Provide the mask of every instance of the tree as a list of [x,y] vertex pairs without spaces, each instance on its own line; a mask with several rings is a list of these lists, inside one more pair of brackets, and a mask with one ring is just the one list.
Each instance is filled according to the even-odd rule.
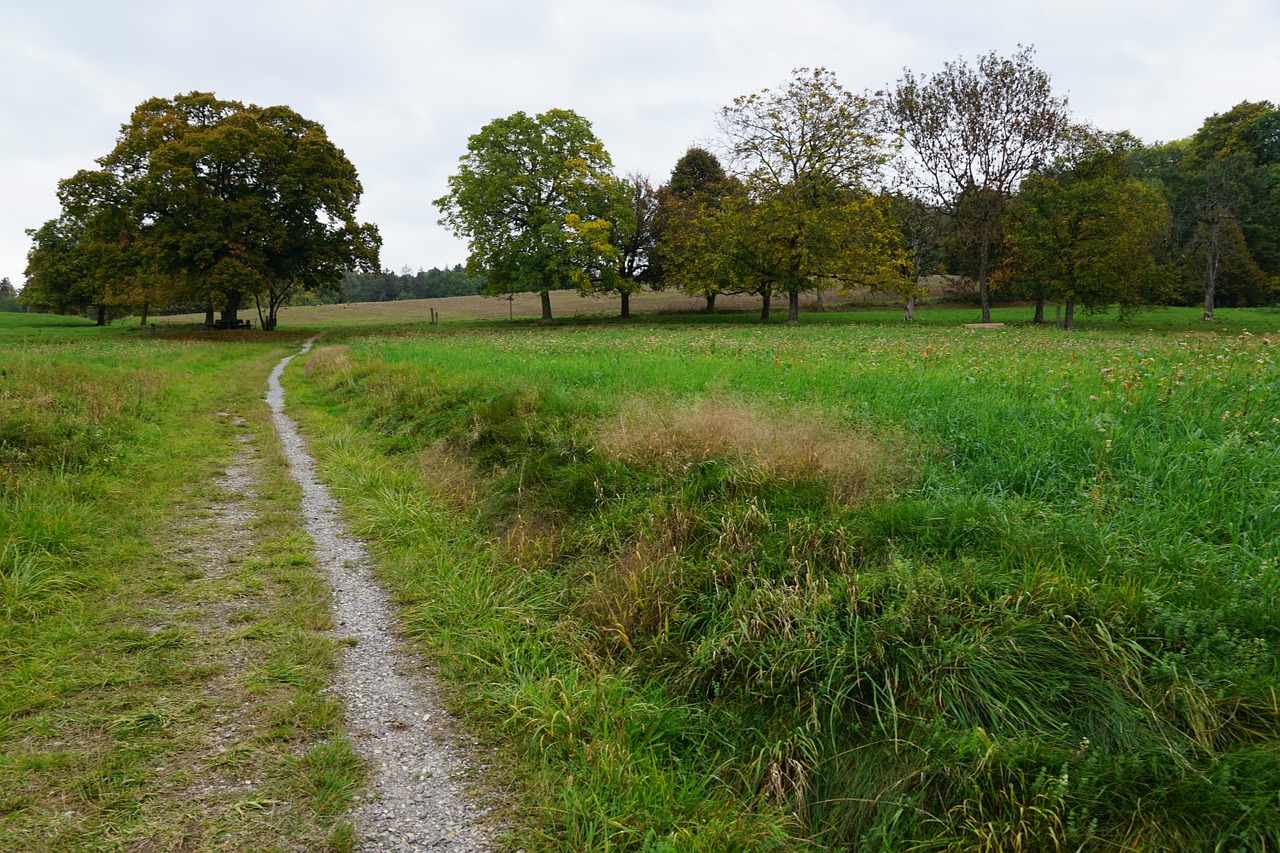
[[62,314],[78,314],[93,309],[99,326],[106,325],[110,295],[105,275],[112,266],[100,252],[101,246],[92,244],[88,238],[83,224],[70,217],[64,216],[47,222],[38,229],[28,229],[26,233],[32,240],[26,271],[26,283],[20,296],[22,305],[40,311],[50,311]]
[[1174,214],[1173,249],[1181,267],[1203,298],[1205,320],[1212,321],[1217,304],[1259,304],[1271,298],[1280,285],[1280,111],[1271,102],[1245,102],[1224,113],[1210,116],[1191,138],[1142,149],[1136,158],[1143,175],[1159,183]]
[[914,75],[908,68],[886,99],[887,114],[893,128],[905,143],[912,160],[906,168],[919,194],[943,207],[954,219],[958,232],[972,248],[984,322],[990,321],[989,275],[993,269],[993,252],[1000,240],[998,226],[1008,199],[1026,176],[1051,160],[1069,124],[1066,101],[1052,95],[1049,75],[1034,66],[1034,49],[1021,47],[1010,60],[998,57],[994,52],[979,58],[975,68],[960,60],[947,63],[942,71],[930,77]]
[[722,245],[726,233],[727,203],[742,194],[741,183],[727,175],[718,158],[707,150],[691,146],[675,164],[669,182],[657,191],[653,261],[649,274],[657,282],[706,299],[706,314],[714,313],[716,295],[735,286],[722,257],[715,256],[717,246]]
[[750,254],[765,300],[774,289],[789,294],[789,323],[798,323],[799,294],[826,280],[876,289],[902,285],[899,238],[886,202],[871,190],[890,153],[877,129],[871,100],[846,91],[829,70],[800,68],[783,87],[742,96],[721,110],[720,125],[751,202],[751,215],[738,221],[748,226],[740,236],[751,244]]
[[910,322],[914,320],[916,299],[925,292],[924,280],[927,276],[943,271],[943,247],[949,232],[950,220],[940,208],[914,195],[903,193],[893,193],[888,197],[902,232],[902,247],[906,254],[907,266],[906,278],[911,286],[905,293],[904,320]]
[[1010,211],[1011,268],[1014,274],[1034,282],[1038,296],[1053,296],[1065,301],[1064,328],[1074,328],[1074,310],[1077,304],[1091,311],[1118,304],[1124,312],[1142,303],[1160,277],[1155,252],[1171,221],[1167,206],[1158,189],[1131,176],[1126,152],[1135,141],[1126,135],[1101,140],[1068,161],[1025,178]]
[[13,285],[8,277],[0,278],[0,312],[13,312],[20,311],[21,307],[18,301],[18,291]]
[[614,265],[592,276],[590,288],[594,292],[619,294],[621,301],[621,318],[630,318],[630,296],[647,284],[653,284],[658,196],[647,177],[633,174],[624,179],[613,179],[611,211],[608,216],[612,230],[611,243],[616,250]]
[[712,153],[703,148],[691,146],[677,162],[673,169],[667,187],[668,192],[673,196],[683,201],[701,201],[707,203],[713,203],[723,197],[731,188],[732,179],[728,176],[718,158]]
[[490,295],[536,292],[541,296],[543,325],[552,322],[549,291],[568,288],[589,289],[593,275],[615,266],[619,257],[610,220],[615,196],[610,157],[586,120],[570,110],[554,109],[533,118],[521,112],[491,122],[469,139],[467,153],[461,157],[459,171],[449,178],[450,193],[434,202],[443,214],[440,222],[469,241],[468,271],[486,275]]
[[277,310],[296,288],[335,287],[346,269],[376,269],[379,240],[376,228],[354,219],[361,188],[355,169],[320,126],[284,106],[262,107],[221,100],[208,93],[194,92],[169,99],[154,98],[139,105],[121,131],[113,151],[99,160],[99,170],[84,170],[59,185],[64,212],[80,226],[79,236],[91,259],[89,269],[102,273],[106,248],[114,251],[118,261],[111,283],[116,299],[158,305],[179,297],[220,302],[225,320],[232,323],[244,301],[251,296],[266,304],[265,328],[274,328]]

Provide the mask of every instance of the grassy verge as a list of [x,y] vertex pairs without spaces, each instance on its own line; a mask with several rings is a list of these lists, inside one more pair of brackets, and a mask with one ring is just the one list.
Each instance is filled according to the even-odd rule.
[[[351,846],[351,831],[341,818],[363,772],[340,732],[341,706],[320,693],[334,667],[327,591],[309,556],[309,542],[298,532],[296,491],[289,480],[261,401],[266,372],[288,345],[220,342],[84,326],[19,315],[0,328],[0,763],[0,846],[7,850],[218,849],[289,849]],[[233,463],[254,471],[247,493],[220,481]]]
[[375,546],[410,626],[460,689],[467,711],[508,745],[526,801],[527,839],[540,849],[1141,849],[1263,849],[1280,843],[1280,763],[1275,594],[1280,583],[1280,418],[1273,314],[1241,313],[1237,335],[1154,334],[1132,330],[1067,335],[1026,327],[990,334],[957,329],[882,327],[482,330],[364,338],[318,352],[309,363],[307,426],[319,437],[328,475]]

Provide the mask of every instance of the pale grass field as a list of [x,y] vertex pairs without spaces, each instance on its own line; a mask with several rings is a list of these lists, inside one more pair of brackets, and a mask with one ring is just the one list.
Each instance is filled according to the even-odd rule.
[[[539,296],[535,293],[516,294],[514,299],[474,296],[310,306],[286,306],[278,313],[281,328],[376,325],[430,322],[432,308],[442,321],[514,318],[537,322],[541,313]],[[553,291],[551,295],[553,318],[562,319],[578,316],[617,316],[620,312],[621,300],[616,297],[582,297],[575,291]],[[706,300],[677,293],[643,292],[631,296],[632,315],[659,313],[698,313],[704,308]],[[759,312],[760,299],[752,295],[720,295],[716,302],[716,313]],[[190,324],[203,322],[203,313],[154,317],[156,324]],[[773,311],[786,315],[786,298],[774,298]],[[240,311],[241,318],[258,322],[255,310]],[[812,294],[801,301],[807,311],[813,304]],[[827,304],[834,307],[840,300],[829,294]],[[896,304],[887,296],[883,301],[888,305]]]

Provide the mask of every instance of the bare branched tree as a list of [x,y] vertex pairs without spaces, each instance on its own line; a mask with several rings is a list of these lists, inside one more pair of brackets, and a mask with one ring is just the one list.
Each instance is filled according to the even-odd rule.
[[959,233],[973,250],[984,323],[990,320],[989,276],[993,265],[992,251],[999,239],[998,225],[1008,198],[1015,192],[1022,178],[1050,160],[1071,127],[1066,100],[1053,97],[1049,75],[1034,65],[1034,48],[1023,47],[1011,58],[998,57],[994,52],[979,58],[974,68],[962,60],[947,63],[942,71],[931,76],[915,75],[908,69],[885,99],[891,126],[906,145],[907,173],[914,190],[927,200],[942,206],[954,219]]

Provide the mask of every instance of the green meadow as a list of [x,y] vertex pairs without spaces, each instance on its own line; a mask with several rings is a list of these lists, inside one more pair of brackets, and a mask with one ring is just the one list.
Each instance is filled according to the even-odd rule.
[[[322,693],[335,668],[329,596],[296,520],[298,501],[261,402],[265,372],[299,343],[291,334],[265,343],[220,341],[203,334],[150,335],[134,327],[97,328],[79,319],[0,313],[0,848],[12,851],[326,849],[349,849],[351,829],[344,816],[363,772],[341,731],[342,705]],[[233,538],[217,528],[212,507],[232,499],[217,480],[236,453],[251,446],[263,459],[264,478],[247,504],[252,520]]]
[[[1073,333],[1025,325],[969,330],[972,311],[923,310],[912,327],[890,312],[807,314],[797,329],[740,315],[573,321],[548,328],[504,321],[328,328],[317,349],[285,372],[290,406],[356,531],[368,540],[410,639],[453,690],[453,705],[497,758],[514,845],[527,850],[1262,850],[1280,847],[1280,396],[1280,311],[1225,309],[1212,327],[1175,308],[1129,319],[1095,318]],[[260,430],[266,370],[301,338],[0,325],[0,522],[5,550],[0,838],[108,839],[182,836],[165,810],[160,755],[195,749],[167,719],[197,725],[187,651],[198,638],[176,621],[177,642],[139,629],[140,611],[197,583],[159,556],[186,502],[210,487],[197,472],[230,459],[235,442],[214,411],[235,411]],[[305,678],[248,678],[246,689],[264,691],[265,718],[302,721],[264,730],[256,760],[275,794],[229,807],[195,846],[238,836],[252,820],[339,848],[352,841],[339,816],[361,773],[340,754],[313,755],[337,729],[313,692],[328,670],[321,612],[286,604],[314,582],[291,515],[296,497],[286,484],[267,491],[262,553],[242,569],[264,589],[255,619],[272,627],[236,636]],[[109,685],[144,682],[125,706]],[[79,824],[61,824],[71,800]],[[129,643],[158,649],[140,660]]]
[[411,632],[459,686],[458,701],[505,751],[539,849],[608,850],[856,849],[1053,850],[1272,849],[1280,840],[1276,595],[1280,579],[1280,377],[1275,362],[1280,313],[1233,312],[1208,334],[1186,312],[1166,311],[1071,334],[1044,328],[967,329],[931,311],[914,328],[847,313],[789,328],[730,318],[536,329],[512,324],[354,336],[320,349],[293,380],[307,395],[304,417],[361,533],[374,542]]

